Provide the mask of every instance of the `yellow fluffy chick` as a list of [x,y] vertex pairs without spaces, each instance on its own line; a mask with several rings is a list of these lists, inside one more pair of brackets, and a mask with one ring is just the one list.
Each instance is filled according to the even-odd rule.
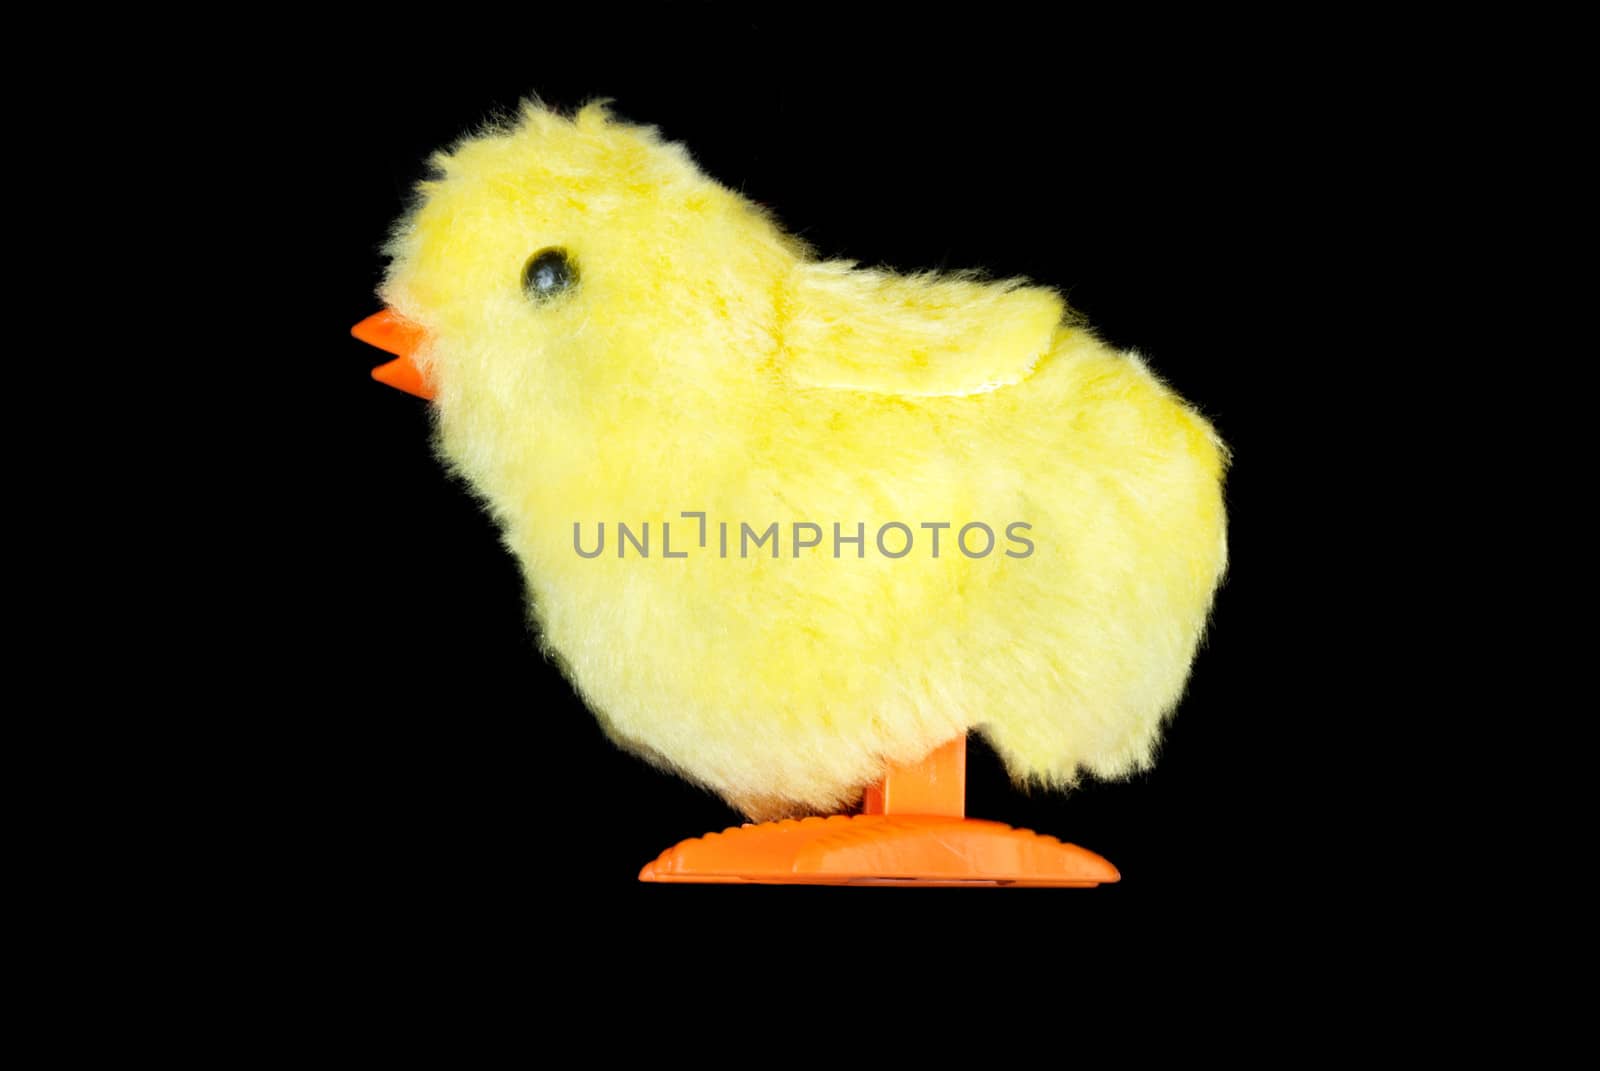
[[1213,429],[1131,354],[1113,351],[1075,321],[1052,290],[936,274],[903,276],[816,259],[758,208],[701,173],[684,149],[593,104],[570,119],[529,104],[514,122],[441,153],[413,211],[396,227],[382,297],[426,333],[413,357],[434,392],[440,452],[483,498],[524,570],[542,639],[617,742],[714,790],[753,818],[847,807],[893,763],[911,763],[968,729],[984,733],[1019,781],[1065,787],[1086,771],[1112,778],[1148,764],[1161,722],[1178,701],[1225,563],[1224,449]]

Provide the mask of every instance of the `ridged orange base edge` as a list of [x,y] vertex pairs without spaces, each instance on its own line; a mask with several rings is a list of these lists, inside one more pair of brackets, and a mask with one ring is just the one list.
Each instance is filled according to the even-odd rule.
[[1088,887],[1120,880],[1119,871],[1099,855],[1055,838],[995,822],[955,817],[860,814],[749,824],[681,842],[642,869],[640,881],[671,883],[1058,887]]

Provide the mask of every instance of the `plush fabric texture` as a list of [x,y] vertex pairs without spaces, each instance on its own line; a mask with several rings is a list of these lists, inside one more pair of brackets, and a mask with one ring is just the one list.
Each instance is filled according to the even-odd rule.
[[[683,148],[591,104],[571,119],[530,103],[517,118],[445,151],[392,240],[383,299],[430,332],[416,362],[433,382],[440,453],[480,494],[524,569],[542,641],[617,742],[714,790],[754,818],[847,807],[892,763],[911,762],[968,729],[986,735],[1019,781],[1063,788],[1085,772],[1113,778],[1149,764],[1163,719],[1177,705],[1225,564],[1224,447],[1210,425],[1152,374],[1138,355],[1113,351],[1074,320],[1051,290],[966,276],[899,276],[816,259],[760,209],[701,173]],[[554,246],[567,252],[578,282],[548,300],[531,300],[521,276],[531,257]],[[956,545],[961,528],[977,521],[995,534],[992,552],[971,557]],[[759,534],[776,521],[778,538],[743,556],[741,525]],[[965,547],[982,549],[983,531],[971,529]]]

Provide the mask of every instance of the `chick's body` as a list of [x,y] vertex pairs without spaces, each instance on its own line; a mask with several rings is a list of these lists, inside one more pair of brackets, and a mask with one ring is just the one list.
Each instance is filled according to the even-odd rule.
[[[1072,321],[1051,291],[958,278],[898,277],[815,260],[752,205],[703,176],[681,150],[592,106],[571,121],[531,106],[516,125],[465,142],[437,161],[441,171],[395,234],[384,298],[430,335],[418,361],[435,386],[441,453],[482,495],[523,567],[544,641],[616,740],[712,788],[754,817],[846,806],[892,762],[912,762],[964,730],[983,731],[1017,778],[1061,786],[1085,771],[1112,777],[1148,763],[1161,720],[1178,701],[1225,559],[1221,445],[1207,423],[1153,377],[1137,357],[1113,351]],[[549,299],[522,286],[523,265],[545,249],[570,257],[576,283]],[[974,521],[996,535],[985,553],[970,557],[956,539]],[[648,558],[618,538],[618,522],[651,539]],[[776,521],[780,546],[750,542]],[[965,550],[986,551],[983,531],[973,529]]]

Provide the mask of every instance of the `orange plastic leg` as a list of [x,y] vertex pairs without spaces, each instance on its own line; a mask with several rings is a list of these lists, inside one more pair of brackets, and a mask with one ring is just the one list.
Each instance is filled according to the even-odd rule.
[[866,885],[1086,887],[1120,880],[1118,870],[1097,854],[1050,837],[998,823],[964,818],[966,740],[962,737],[945,744],[916,765],[892,768],[881,783],[867,790],[862,813],[745,825],[679,843],[642,869],[639,880],[647,882]]
[[966,737],[958,737],[937,749],[921,762],[910,767],[892,767],[881,782],[865,791],[863,814],[913,814],[935,816],[963,817],[965,812]]

